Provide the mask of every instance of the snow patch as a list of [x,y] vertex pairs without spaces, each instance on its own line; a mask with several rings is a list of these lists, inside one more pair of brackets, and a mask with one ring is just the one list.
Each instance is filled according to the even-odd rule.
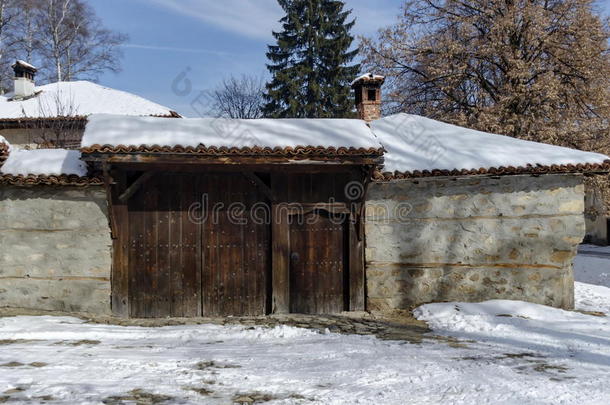
[[116,115],[95,115],[90,117],[82,142],[82,147],[89,147],[95,145],[155,146],[186,146],[196,147],[200,145],[222,147],[287,147],[306,146],[372,148],[382,148],[364,121],[351,119],[261,119],[251,120],[206,118],[192,119],[167,119],[152,117],[128,117]]
[[577,310],[593,312],[601,312],[610,317],[610,288],[603,286],[588,284],[587,283],[575,282],[575,306]]
[[31,64],[22,60],[17,60],[16,63],[28,68],[35,70],[37,70],[37,68]]
[[81,155],[79,151],[60,149],[38,149],[36,150],[14,150],[9,154],[8,158],[0,170],[2,174],[27,176],[28,175],[77,175],[82,177],[87,175],[87,171],[86,164],[80,160]]
[[600,164],[610,158],[602,154],[587,152],[541,143],[527,141],[505,136],[482,132],[445,123],[420,116],[405,114],[398,114],[371,122],[372,129],[386,150],[384,171],[393,172],[407,172],[429,170],[478,169],[483,168],[536,165],[548,166],[553,165],[582,164],[589,163]]
[[[462,340],[475,341],[483,345],[493,346],[497,351],[513,352],[517,349],[528,355],[553,359],[549,364],[557,369],[581,369],[577,373],[583,373],[595,364],[610,373],[610,322],[607,317],[601,317],[524,302],[504,300],[493,300],[480,303],[467,303],[459,302],[428,304],[420,307],[414,311],[416,317],[427,322],[435,334],[450,336]],[[582,285],[579,294],[584,290],[595,290],[595,286]],[[604,295],[605,305],[608,305],[610,296]],[[599,307],[591,305],[590,310],[600,311]]]
[[375,75],[371,73],[367,72],[353,80],[351,83],[352,86],[359,81],[364,79],[375,80],[381,80],[385,79],[385,76],[379,75]]

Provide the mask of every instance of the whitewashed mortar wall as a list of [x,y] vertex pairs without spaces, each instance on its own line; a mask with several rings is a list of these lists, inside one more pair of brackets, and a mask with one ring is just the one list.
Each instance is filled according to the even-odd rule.
[[[579,175],[545,175],[539,177],[527,176],[435,178],[372,184],[367,197],[366,246],[366,263],[368,307],[373,310],[406,309],[424,303],[438,301],[480,301],[490,299],[515,299],[572,309],[574,302],[572,261],[585,234],[583,178]],[[399,218],[395,207],[399,204],[404,216]],[[406,214],[405,207],[413,207]]]
[[111,237],[107,215],[106,195],[102,187],[85,188],[37,186],[25,188],[21,187],[0,186],[0,306],[102,314],[110,314]]

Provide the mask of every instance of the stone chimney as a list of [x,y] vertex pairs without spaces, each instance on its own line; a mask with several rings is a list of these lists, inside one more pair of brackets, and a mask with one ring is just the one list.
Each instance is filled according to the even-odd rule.
[[381,108],[382,98],[381,87],[385,80],[385,76],[375,75],[370,73],[366,73],[353,81],[351,85],[355,93],[355,102],[359,118],[367,122],[370,122],[381,118]]
[[18,59],[12,67],[14,71],[14,99],[24,99],[35,95],[35,84],[34,80],[37,69],[29,63],[19,60]]

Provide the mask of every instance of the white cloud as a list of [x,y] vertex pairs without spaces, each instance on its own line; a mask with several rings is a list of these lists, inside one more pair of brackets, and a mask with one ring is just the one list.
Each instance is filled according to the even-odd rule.
[[183,48],[179,47],[165,46],[147,45],[141,44],[127,43],[127,44],[120,45],[125,48],[138,49],[157,51],[164,51],[184,53],[212,54],[222,56],[227,56],[231,55],[230,53],[221,51],[205,49]]
[[[283,12],[276,0],[151,0],[153,3],[190,17],[198,19],[208,24],[214,25],[229,32],[250,38],[269,41],[271,37],[271,32],[280,28],[278,21],[283,16]],[[395,17],[399,13],[400,1],[394,0],[346,0],[346,7],[353,9],[357,22],[354,32],[358,35],[373,35],[378,29],[388,25],[395,21]]]
[[282,16],[282,11],[275,0],[190,0],[151,0],[155,3],[180,13],[200,20],[206,23],[214,25],[233,33],[256,39],[270,39],[271,31],[279,27],[278,21]]

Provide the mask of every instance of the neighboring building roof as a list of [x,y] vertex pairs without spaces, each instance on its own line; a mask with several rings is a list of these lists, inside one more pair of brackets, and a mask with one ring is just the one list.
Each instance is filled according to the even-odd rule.
[[129,117],[113,115],[96,115],[90,117],[82,141],[83,152],[123,153],[134,152],[169,152],[220,155],[226,154],[237,155],[333,155],[375,155],[383,152],[380,144],[364,121],[352,119],[263,119],[249,120],[215,119],[210,118],[170,120],[151,117]]
[[[16,185],[21,186],[44,185],[86,186],[95,185],[103,185],[102,178],[87,176],[87,165],[80,159],[81,155],[79,151],[60,149],[37,149],[35,150],[11,150],[10,154],[4,163],[0,160],[0,184]],[[0,150],[4,144],[0,142]]]
[[383,175],[378,173],[377,178],[381,179],[457,175],[573,172],[610,171],[610,158],[604,155],[492,134],[456,126],[419,116],[406,114],[398,114],[371,122],[371,128],[385,149]]
[[79,151],[62,149],[37,149],[33,150],[12,150],[7,159],[0,169],[0,173],[14,176],[43,175],[74,175],[84,177],[87,175],[87,168],[85,163],[80,160],[81,154]]
[[36,96],[23,100],[11,100],[12,94],[0,95],[0,121],[12,121],[17,120],[62,117],[75,118],[102,113],[138,116],[155,116],[174,117],[179,115],[168,108],[127,92],[116,90],[86,81],[76,81],[74,82],[59,82],[41,86],[36,88]]

